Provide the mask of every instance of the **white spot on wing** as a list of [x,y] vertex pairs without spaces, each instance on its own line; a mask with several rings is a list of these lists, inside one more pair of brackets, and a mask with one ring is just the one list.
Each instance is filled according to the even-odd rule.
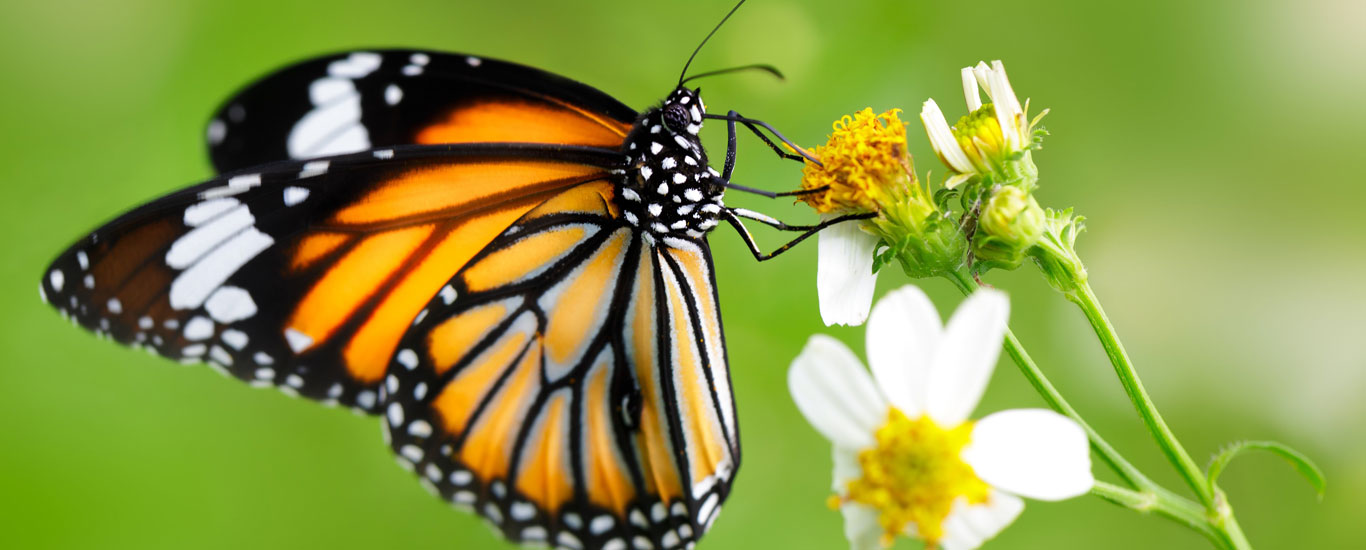
[[305,163],[298,176],[299,179],[307,178],[325,174],[329,168],[330,162],[326,160],[319,161],[314,161]]
[[476,57],[471,56],[466,58],[467,64],[472,67],[477,67],[481,65],[482,61],[481,59]]
[[310,347],[313,343],[313,338],[291,327],[285,329],[284,336],[292,351],[297,354]]
[[227,126],[223,121],[215,119],[207,126],[206,135],[207,139],[211,145],[218,145],[225,139],[227,131]]
[[402,100],[403,92],[399,86],[395,84],[391,84],[386,87],[385,94],[385,100],[388,105],[396,105]]
[[407,369],[410,370],[414,369],[418,363],[418,358],[415,352],[411,349],[402,349],[396,356],[397,361]]
[[244,333],[235,329],[228,329],[221,333],[220,338],[223,342],[234,349],[240,350],[244,348],[248,342],[248,336]]
[[49,274],[49,283],[55,291],[61,292],[63,288],[65,280],[64,273],[58,269],[54,269]]
[[237,199],[229,198],[219,198],[196,203],[186,208],[183,219],[184,223],[188,226],[195,227],[219,215],[240,204]]
[[246,263],[273,244],[274,239],[251,226],[215,248],[206,256],[184,271],[172,282],[169,299],[171,306],[175,309],[190,309],[198,307],[216,289]]
[[195,316],[186,323],[183,334],[186,339],[192,341],[197,341],[206,339],[212,336],[214,332],[214,323],[206,317],[199,316]]
[[306,200],[310,194],[309,189],[301,187],[289,186],[284,189],[283,194],[283,201],[286,206],[294,206]]
[[257,307],[249,292],[241,288],[233,286],[222,286],[213,292],[205,303],[205,310],[219,323],[227,324],[251,317],[257,312]]
[[368,75],[380,66],[382,59],[380,55],[372,52],[353,52],[345,59],[332,62],[328,67],[328,72],[331,76],[350,78],[359,78]]
[[449,284],[441,288],[440,295],[445,305],[449,305],[456,299],[456,290]]
[[117,297],[113,297],[108,300],[106,305],[109,312],[116,315],[122,313],[122,305],[120,301]]
[[394,155],[394,151],[391,149],[381,149],[373,152],[373,156],[378,159],[391,159]]

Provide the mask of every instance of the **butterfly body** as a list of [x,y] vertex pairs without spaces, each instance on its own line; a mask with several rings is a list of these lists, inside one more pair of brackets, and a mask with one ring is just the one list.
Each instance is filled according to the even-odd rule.
[[740,462],[739,436],[706,233],[718,224],[725,182],[710,167],[698,135],[705,109],[697,92],[680,85],[661,105],[639,114],[591,87],[524,66],[461,54],[395,50],[345,53],[302,62],[262,79],[225,103],[208,127],[209,154],[220,176],[131,210],[77,242],[49,266],[39,287],[45,299],[74,322],[105,337],[183,362],[201,362],[250,383],[380,416],[396,458],[432,491],[458,507],[475,510],[511,540],[575,548],[675,548],[695,542],[714,522]]

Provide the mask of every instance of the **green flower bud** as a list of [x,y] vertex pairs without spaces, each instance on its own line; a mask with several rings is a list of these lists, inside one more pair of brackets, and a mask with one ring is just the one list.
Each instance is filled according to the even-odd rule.
[[1004,186],[996,189],[985,204],[978,219],[978,226],[973,238],[973,253],[978,265],[975,269],[980,272],[990,268],[1015,269],[1024,260],[1030,250],[1038,243],[1044,232],[1047,219],[1045,213],[1032,196],[1022,189],[1012,186]]

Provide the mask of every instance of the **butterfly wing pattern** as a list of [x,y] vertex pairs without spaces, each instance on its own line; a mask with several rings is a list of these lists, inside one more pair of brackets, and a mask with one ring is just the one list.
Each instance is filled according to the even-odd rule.
[[[715,224],[679,216],[720,207],[696,202],[707,160],[695,133],[702,120],[694,106],[691,136],[661,148],[659,109],[640,115],[591,87],[520,65],[462,55],[396,50],[346,53],[304,62],[267,77],[228,101],[209,125],[210,156],[221,176],[146,204],[91,233],[56,259],[39,284],[44,298],[74,323],[113,340],[185,362],[201,362],[256,385],[380,415],[396,455],[433,493],[482,515],[511,540],[573,548],[672,548],[690,545],[714,522],[740,461],[738,434],[709,249],[703,234]],[[677,179],[686,160],[689,187],[659,184],[659,203],[676,202],[677,220],[641,198],[660,178]]]

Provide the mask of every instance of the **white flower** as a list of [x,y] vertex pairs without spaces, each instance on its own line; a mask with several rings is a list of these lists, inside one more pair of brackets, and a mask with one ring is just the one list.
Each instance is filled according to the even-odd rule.
[[1076,423],[1052,411],[1032,409],[1000,411],[975,422],[967,420],[982,394],[998,359],[1009,306],[1004,293],[984,289],[970,296],[943,327],[934,307],[920,289],[909,285],[886,296],[873,308],[867,329],[867,348],[872,377],[848,348],[829,336],[814,335],[790,368],[789,384],[795,403],[812,425],[834,443],[834,488],[845,519],[846,535],[854,549],[873,548],[899,534],[920,538],[948,550],[976,548],[1012,522],[1023,509],[1022,497],[1054,501],[1083,494],[1093,486],[1087,437]]
[[[921,117],[933,148],[953,174],[945,181],[945,187],[951,189],[976,176],[999,174],[1003,165],[1016,155],[1033,147],[1034,127],[1047,110],[1031,121],[1027,117],[1027,105],[1022,107],[1009,82],[1003,65],[998,59],[989,66],[983,62],[961,70],[965,98],[969,113],[951,128],[936,102],[932,99],[926,101],[922,108]],[[981,101],[979,86],[986,94],[990,104],[985,106]]]

